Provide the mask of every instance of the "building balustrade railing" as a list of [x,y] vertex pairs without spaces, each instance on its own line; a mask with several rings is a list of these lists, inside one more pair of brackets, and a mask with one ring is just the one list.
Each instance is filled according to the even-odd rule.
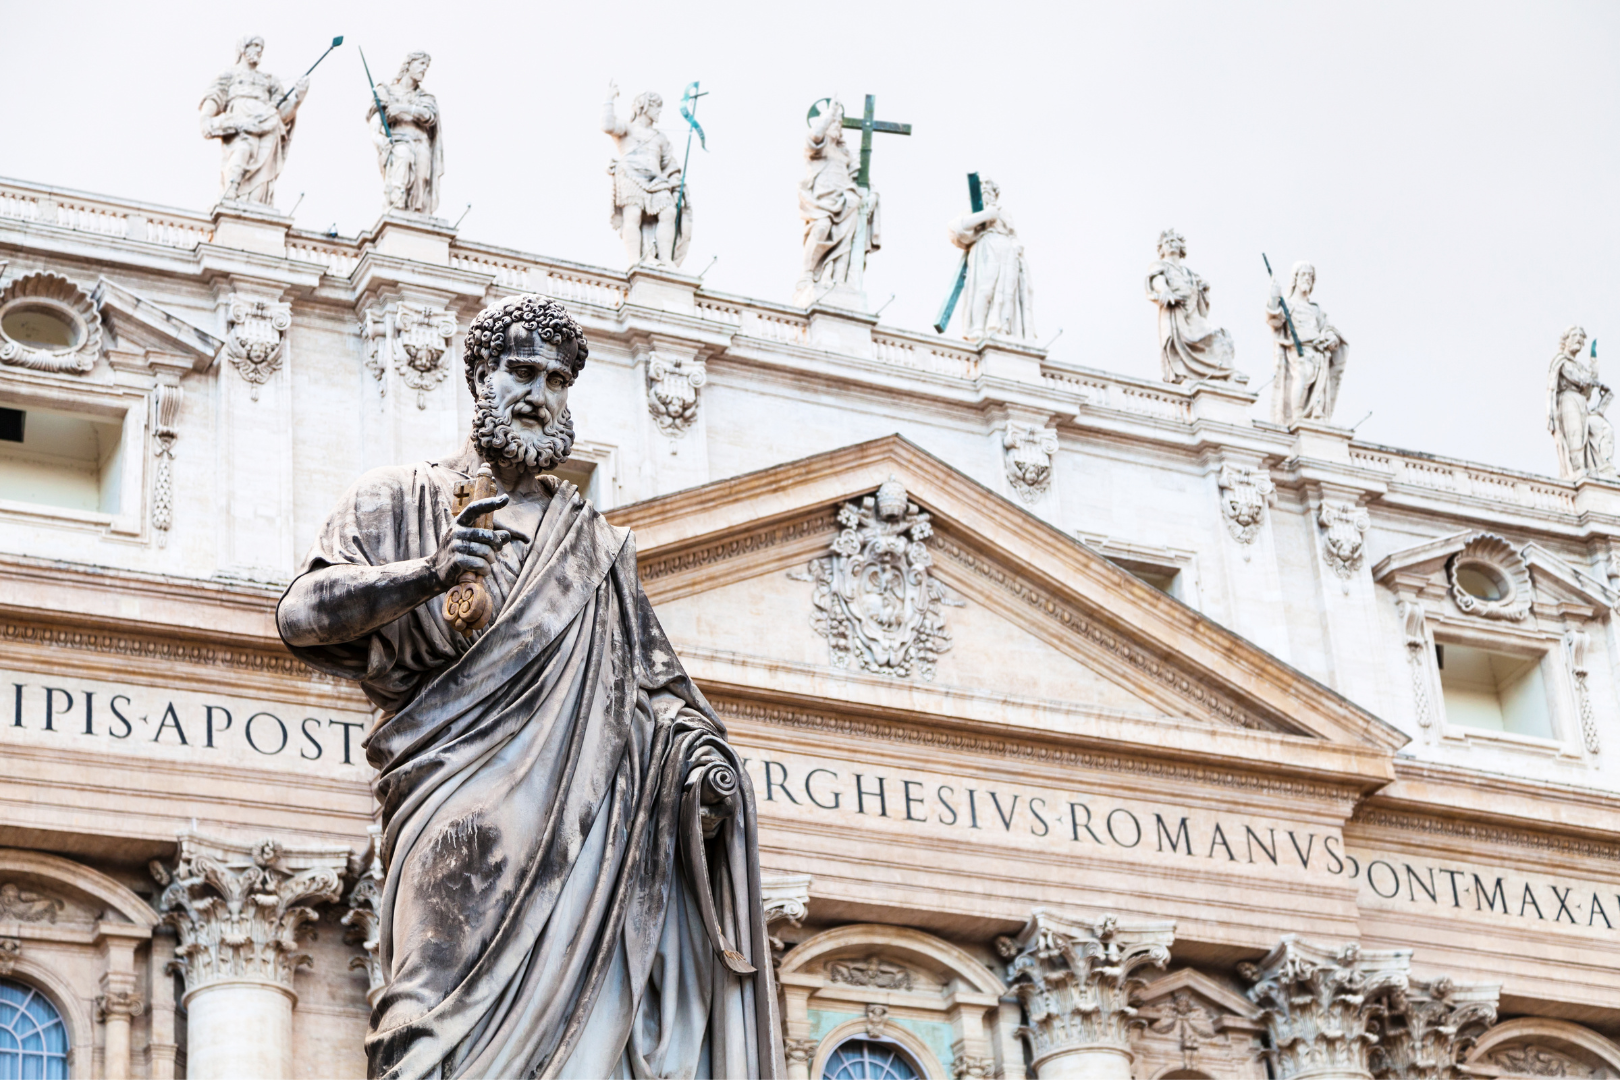
[[1386,474],[1390,481],[1432,491],[1471,497],[1539,512],[1575,514],[1575,486],[1568,482],[1417,455],[1381,446],[1353,445],[1349,452],[1353,464],[1370,471]]
[[178,209],[131,201],[105,199],[91,194],[10,180],[0,180],[0,219],[55,226],[76,231],[148,242],[188,250],[213,238],[211,218]]

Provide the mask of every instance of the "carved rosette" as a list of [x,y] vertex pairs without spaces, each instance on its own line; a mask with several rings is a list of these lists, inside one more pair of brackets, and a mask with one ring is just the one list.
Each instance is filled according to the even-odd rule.
[[1382,1011],[1377,1023],[1378,1040],[1370,1055],[1371,1069],[1376,1080],[1458,1080],[1471,1074],[1462,1065],[1465,1055],[1485,1030],[1496,1021],[1499,985],[1459,985],[1446,978],[1431,981],[1409,980],[1407,987],[1391,989],[1381,1003]]
[[1410,950],[1364,951],[1352,943],[1336,951],[1301,941],[1289,934],[1262,962],[1239,964],[1239,973],[1254,983],[1247,995],[1261,1010],[1270,1035],[1270,1047],[1266,1052],[1277,1080],[1309,1075],[1367,1075],[1370,1070],[1370,1049],[1377,1042],[1376,1025],[1383,1014],[1383,1000],[1388,993],[1407,988]]
[[348,928],[345,939],[348,944],[359,946],[362,954],[351,958],[349,965],[350,970],[365,970],[368,981],[367,1001],[373,1006],[387,984],[380,958],[381,899],[385,872],[382,856],[380,827],[372,826],[369,831],[369,846],[356,876],[356,883],[345,900],[346,910],[339,922]]
[[152,526],[157,532],[160,546],[164,546],[173,523],[174,493],[173,476],[174,444],[178,436],[177,420],[184,393],[179,386],[159,385],[153,399],[154,415],[152,445],[156,465],[153,486],[152,511]]
[[185,834],[180,839],[178,859],[172,872],[154,861],[151,872],[164,887],[157,906],[179,937],[174,966],[182,972],[188,993],[228,980],[253,980],[291,989],[295,969],[312,962],[308,954],[298,952],[300,933],[319,916],[310,904],[338,900],[347,855],[286,849],[271,839],[247,846]]
[[291,323],[291,304],[233,296],[227,306],[227,330],[225,340],[225,354],[242,377],[250,386],[250,397],[258,401],[260,387],[281,367],[285,343],[284,336]]
[[1004,461],[1009,483],[1022,501],[1033,504],[1049,489],[1052,478],[1054,458],[1058,448],[1056,430],[1010,421],[1003,435]]
[[[89,373],[102,353],[103,333],[99,308],[94,298],[69,279],[50,272],[37,272],[14,279],[0,294],[0,364],[51,373],[81,375]],[[8,326],[28,326],[30,313],[38,320],[37,328],[47,332],[33,337],[19,331],[20,340],[14,339]],[[64,336],[67,340],[48,343],[55,336]]]
[[1580,718],[1584,745],[1588,753],[1596,754],[1600,752],[1600,744],[1588,682],[1589,668],[1587,662],[1587,655],[1590,644],[1590,635],[1581,630],[1571,629],[1564,636],[1563,643],[1574,696]]
[[1112,914],[1093,924],[1064,921],[1038,910],[1018,938],[997,938],[996,948],[1008,961],[1008,982],[1023,1004],[1029,1023],[1019,1031],[1028,1043],[1037,1073],[1044,1059],[1096,1046],[1130,1055],[1129,1034],[1132,1025],[1142,1023],[1130,999],[1143,982],[1138,970],[1166,965],[1174,933],[1174,923],[1148,923],[1123,927]]
[[1363,566],[1365,559],[1365,536],[1370,526],[1370,517],[1364,508],[1350,504],[1335,504],[1324,502],[1318,510],[1318,520],[1323,530],[1323,551],[1326,562],[1340,578],[1348,580]]
[[1220,491],[1222,514],[1233,537],[1241,543],[1248,544],[1254,540],[1263,523],[1268,499],[1274,491],[1274,485],[1264,469],[1248,469],[1225,462],[1221,467],[1217,480]]
[[931,681],[938,655],[950,648],[951,642],[941,609],[944,604],[960,604],[930,572],[932,560],[926,541],[932,534],[931,516],[909,501],[903,485],[891,478],[873,495],[840,508],[837,519],[843,529],[833,543],[831,555],[810,562],[807,575],[814,584],[812,627],[828,640],[832,665],[843,669],[853,664],[873,673],[904,678],[916,673]]
[[649,411],[664,434],[679,438],[691,427],[698,415],[698,389],[705,385],[707,378],[706,364],[699,359],[687,359],[654,352],[647,366],[647,387]]

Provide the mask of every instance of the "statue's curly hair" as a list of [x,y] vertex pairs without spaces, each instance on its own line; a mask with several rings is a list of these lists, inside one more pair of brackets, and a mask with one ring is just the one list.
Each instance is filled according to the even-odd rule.
[[575,342],[575,351],[570,364],[571,378],[576,380],[588,358],[588,344],[582,329],[557,302],[532,293],[513,296],[488,306],[475,317],[464,338],[464,366],[469,389],[475,398],[478,393],[476,380],[480,367],[494,364],[519,338],[531,335],[561,348],[565,342]]

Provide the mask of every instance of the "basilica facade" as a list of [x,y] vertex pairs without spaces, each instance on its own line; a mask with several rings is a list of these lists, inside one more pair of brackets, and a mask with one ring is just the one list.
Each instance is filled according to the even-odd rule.
[[[676,649],[744,755],[756,798],[787,1075],[793,1078],[1620,1076],[1620,548],[1620,485],[1579,461],[1559,480],[1359,441],[1324,415],[1274,413],[1223,366],[1219,331],[1166,317],[1166,381],[1123,376],[1051,358],[1026,336],[1027,278],[1007,287],[1007,318],[979,303],[967,338],[889,327],[859,308],[858,276],[798,307],[717,292],[656,257],[619,272],[476,242],[403,198],[353,240],[301,230],[263,198],[195,212],[7,180],[0,183],[0,1016],[0,1073],[85,1077],[364,1076],[367,1014],[388,979],[377,952],[379,857],[364,739],[378,717],[358,689],[295,661],[276,633],[275,606],[331,507],[364,469],[454,453],[471,424],[460,337],[486,303],[523,291],[558,299],[588,333],[591,357],[571,394],[577,443],[561,474],[636,539],[641,581]],[[1150,294],[1200,293],[1168,233]],[[1011,227],[979,211],[953,230],[1011,251]],[[1312,344],[1326,365],[1343,347],[1323,316]],[[972,280],[994,280],[993,252],[975,257]]]

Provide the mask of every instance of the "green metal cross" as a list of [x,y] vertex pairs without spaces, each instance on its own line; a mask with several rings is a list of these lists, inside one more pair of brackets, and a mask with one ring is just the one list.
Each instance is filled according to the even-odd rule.
[[865,98],[864,117],[857,120],[845,116],[841,125],[847,129],[860,129],[862,133],[861,142],[860,165],[856,180],[857,185],[865,190],[870,188],[869,174],[873,132],[883,132],[910,136],[912,128],[910,124],[874,120],[875,106],[875,96],[868,94]]

